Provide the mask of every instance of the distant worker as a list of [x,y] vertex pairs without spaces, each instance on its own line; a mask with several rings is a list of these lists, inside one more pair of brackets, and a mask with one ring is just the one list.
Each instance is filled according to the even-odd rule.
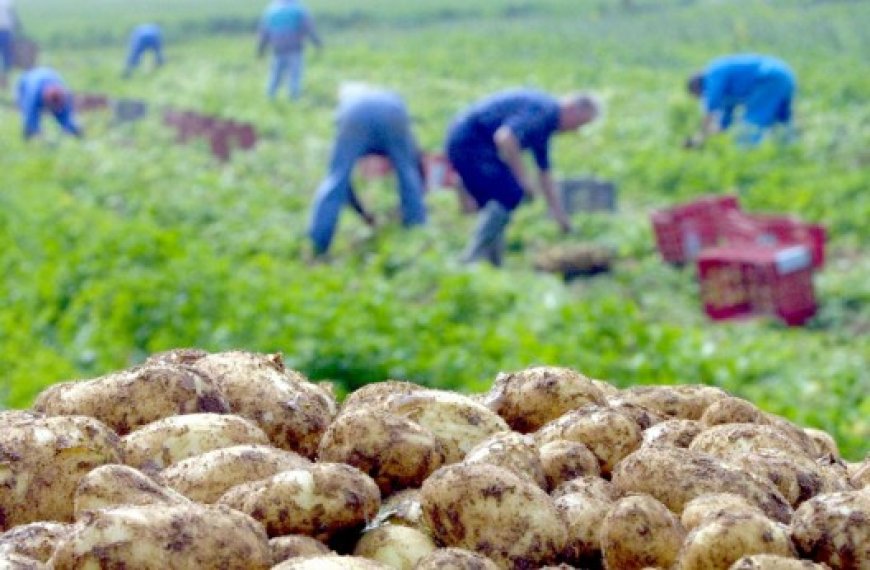
[[463,256],[465,263],[486,260],[497,266],[502,263],[504,251],[504,234],[513,212],[525,197],[535,194],[523,160],[523,151],[532,151],[538,170],[538,185],[556,222],[564,232],[570,231],[570,220],[557,194],[551,171],[549,145],[552,134],[573,131],[595,119],[602,113],[597,99],[588,94],[580,93],[557,98],[540,91],[529,89],[512,89],[494,94],[474,104],[455,119],[449,128],[446,147],[448,157],[460,177],[464,188],[476,203],[480,211],[476,227]]
[[426,211],[423,198],[424,186],[419,147],[411,130],[411,120],[404,101],[394,92],[370,86],[354,85],[341,87],[336,115],[337,132],[332,150],[328,173],[316,192],[310,220],[309,231],[315,255],[320,256],[327,252],[332,241],[342,207],[348,204],[372,227],[376,223],[374,216],[365,209],[352,188],[351,178],[356,161],[369,153],[388,157],[395,171],[398,185],[402,223],[407,227],[426,223]]
[[267,47],[271,46],[273,55],[267,89],[267,94],[270,99],[274,99],[283,78],[287,76],[289,94],[292,99],[298,99],[301,93],[301,83],[304,65],[303,56],[305,41],[309,40],[318,48],[322,48],[322,42],[315,29],[314,22],[307,9],[297,0],[274,0],[263,13],[259,30],[258,55],[262,57]]
[[26,72],[19,79],[17,89],[17,100],[23,123],[23,138],[27,140],[41,133],[40,125],[42,112],[50,112],[63,130],[77,137],[81,137],[83,133],[80,127],[75,120],[73,106],[73,97],[56,71],[46,67],[39,67]]
[[151,51],[154,55],[155,66],[159,67],[164,64],[163,43],[163,36],[161,28],[155,24],[143,24],[134,28],[130,35],[128,43],[128,51],[123,76],[126,78],[130,76],[134,70],[138,67],[142,57],[146,52]]
[[690,93],[702,101],[704,115],[699,131],[685,142],[688,147],[699,147],[709,136],[729,128],[733,124],[735,111],[742,106],[742,126],[737,139],[744,144],[754,145],[761,141],[766,131],[777,124],[781,124],[787,129],[786,134],[791,136],[792,107],[796,89],[795,75],[786,63],[774,57],[754,54],[737,54],[718,58],[711,61],[704,70],[697,72],[690,77],[687,86]]
[[14,64],[14,46],[15,34],[19,27],[19,22],[13,4],[13,0],[0,0],[0,89],[5,89],[8,84],[8,76]]

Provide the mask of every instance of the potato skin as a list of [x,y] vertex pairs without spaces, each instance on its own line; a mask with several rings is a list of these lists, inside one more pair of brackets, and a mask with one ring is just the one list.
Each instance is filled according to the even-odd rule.
[[0,535],[0,553],[11,553],[42,562],[46,562],[53,552],[57,543],[63,539],[70,533],[72,528],[72,524],[45,521],[41,521],[15,527]]
[[827,566],[820,565],[806,560],[798,560],[793,558],[767,554],[759,554],[757,555],[745,556],[732,564],[729,570],[828,570]]
[[571,369],[556,367],[534,367],[511,373],[499,373],[484,400],[484,404],[504,419],[512,429],[521,433],[531,433],[569,411],[591,403],[600,405],[604,403],[604,396],[600,389],[587,377]]
[[755,513],[764,517],[763,512],[757,506],[750,504],[745,497],[732,493],[710,493],[698,496],[687,503],[684,508],[680,520],[687,531],[691,531],[707,519],[726,514],[750,514]]
[[703,426],[699,421],[682,419],[671,419],[659,423],[651,427],[643,432],[643,436],[642,447],[649,447],[666,446],[688,449],[692,442],[703,430]]
[[811,457],[804,448],[795,442],[776,427],[765,425],[740,423],[736,424],[725,424],[711,427],[706,429],[696,436],[689,447],[690,450],[705,453],[726,459],[733,454],[741,454],[772,449],[782,451],[787,454],[799,457]]
[[764,516],[756,514],[725,514],[704,521],[687,536],[680,552],[678,566],[681,570],[726,570],[743,556],[757,554],[773,554],[786,557],[795,557],[796,553],[789,535],[788,527],[774,522]]
[[791,534],[795,544],[802,557],[825,564],[835,569],[863,569],[870,568],[870,494],[859,491],[819,495],[803,503],[795,512],[791,526]]
[[484,556],[466,549],[452,547],[448,548],[439,548],[433,551],[423,558],[419,560],[413,570],[498,570],[499,568],[492,560]]
[[[699,385],[676,385],[672,386],[636,386],[619,391],[619,401],[632,403],[654,411],[665,419],[682,419],[699,420],[709,405],[721,398],[730,396],[724,391],[714,387]],[[610,401],[611,405],[615,405],[615,401]]]
[[43,570],[49,568],[41,561],[34,559],[12,552],[6,552],[0,551],[0,569],[5,570]]
[[396,397],[429,390],[425,387],[411,382],[396,380],[387,380],[382,382],[374,382],[361,387],[347,395],[339,409],[339,415],[361,409],[389,411],[389,401]]
[[377,526],[388,524],[409,526],[425,532],[429,532],[422,520],[421,492],[419,488],[406,489],[383,499],[378,513],[375,519],[371,524]]
[[857,489],[870,489],[870,458],[869,458],[849,472],[848,477],[853,487]]
[[56,384],[42,391],[34,402],[34,409],[47,415],[79,415],[95,417],[123,436],[143,426],[167,417],[193,413],[213,413],[224,414],[230,412],[229,404],[211,378],[190,367],[170,364],[149,365],[118,372],[94,379]]
[[292,558],[310,556],[326,555],[331,553],[330,549],[323,543],[313,538],[303,535],[287,535],[285,536],[275,537],[269,540],[269,546],[272,558],[272,564],[277,565]]
[[820,429],[810,428],[804,428],[803,431],[813,443],[815,447],[815,457],[824,457],[826,455],[840,460],[841,456],[838,445],[833,437],[828,433]]
[[553,562],[565,546],[567,537],[565,525],[548,495],[533,483],[497,466],[481,464],[443,466],[425,481],[421,490],[421,501],[424,522],[441,544],[465,548],[486,555],[503,568],[530,568]]
[[386,525],[365,531],[354,548],[353,555],[377,561],[395,569],[404,570],[412,570],[418,561],[436,549],[436,546],[429,535],[411,527]]
[[60,416],[18,421],[6,426],[0,432],[0,476],[4,489],[0,494],[0,532],[21,524],[42,521],[73,522],[73,496],[80,479],[93,468],[110,463],[121,463],[122,453],[118,436],[104,424],[93,418],[81,416]]
[[187,498],[173,490],[160,484],[143,473],[129,466],[115,464],[97,467],[82,477],[76,489],[74,499],[74,512],[77,520],[87,511],[123,505],[186,505],[191,503]]
[[213,450],[245,444],[266,445],[270,442],[265,433],[253,423],[239,416],[211,414],[190,414],[188,415],[169,417],[147,425],[123,437],[122,442],[126,464],[149,473],[155,472],[187,458]]
[[539,451],[532,437],[511,431],[505,431],[489,437],[470,450],[463,459],[463,463],[468,464],[480,463],[500,466],[522,477],[527,478],[543,489],[547,491],[547,483]]
[[675,561],[686,533],[678,519],[660,502],[648,495],[634,495],[623,498],[612,507],[602,521],[599,536],[605,568],[609,570],[641,570],[647,567],[656,567],[669,568]]
[[700,423],[706,428],[718,425],[737,423],[744,423],[763,424],[766,422],[764,412],[745,399],[729,396],[718,400],[710,404],[704,412],[700,419]]
[[270,537],[292,534],[304,534],[325,541],[339,532],[360,527],[375,518],[380,505],[380,492],[374,481],[360,470],[348,465],[336,463],[318,463],[307,466],[281,472],[269,478],[233,487],[222,496],[218,503],[227,505],[251,516],[262,523]]
[[600,476],[600,467],[597,457],[582,443],[564,440],[554,440],[539,447],[539,455],[544,472],[548,491],[554,490],[563,483],[581,476],[588,475]]
[[625,493],[646,493],[656,498],[676,513],[681,513],[685,504],[696,497],[707,493],[730,492],[746,497],[751,503],[758,506],[771,518],[780,522],[788,522],[792,514],[792,508],[771,482],[753,476],[736,467],[708,454],[676,448],[642,448],[625,458],[613,472],[612,482],[619,491]]
[[340,414],[327,429],[320,442],[318,454],[319,461],[347,463],[359,469],[373,478],[384,496],[408,487],[419,487],[425,478],[445,462],[445,449],[443,443],[436,438],[434,434],[408,418],[377,410],[359,409]]
[[264,445],[238,445],[214,450],[182,460],[163,469],[154,478],[192,500],[203,503],[214,503],[227,491],[236,485],[267,478],[279,472],[308,465],[312,462],[296,453]]
[[273,567],[272,570],[390,570],[390,567],[375,561],[360,557],[352,556],[323,555],[321,556],[316,556],[293,558]]
[[554,504],[561,517],[565,522],[568,532],[566,546],[561,555],[561,559],[578,566],[582,567],[599,565],[601,560],[601,542],[600,535],[601,523],[616,503],[607,496],[593,493],[566,493],[555,499]]
[[554,499],[557,499],[568,494],[580,494],[585,497],[596,498],[611,502],[618,500],[622,495],[614,486],[611,481],[603,479],[597,476],[589,475],[576,478],[568,481],[558,486],[551,494]]

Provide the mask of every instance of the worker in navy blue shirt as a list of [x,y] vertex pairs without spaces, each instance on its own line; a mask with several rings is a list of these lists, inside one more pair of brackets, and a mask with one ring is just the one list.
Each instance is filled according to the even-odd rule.
[[143,55],[149,51],[153,52],[155,64],[158,68],[164,64],[163,45],[163,36],[161,28],[155,24],[143,24],[134,28],[130,35],[128,46],[128,51],[123,76],[128,78],[138,66]]
[[731,127],[735,119],[735,113],[742,107],[742,124],[738,140],[742,143],[751,145],[760,142],[766,132],[775,125],[783,124],[790,135],[792,116],[792,109],[796,88],[795,75],[786,63],[774,57],[754,54],[735,54],[712,60],[705,69],[692,75],[687,86],[690,93],[702,101],[704,115],[699,131],[686,142],[689,147],[699,146],[710,136]]
[[479,211],[477,225],[463,256],[463,261],[472,262],[485,259],[497,266],[501,264],[504,251],[504,234],[513,212],[527,196],[534,195],[533,184],[523,161],[523,151],[531,151],[538,169],[538,185],[556,222],[564,232],[570,231],[569,218],[556,192],[550,161],[550,139],[555,134],[573,131],[595,119],[600,113],[600,106],[596,98],[588,94],[580,93],[558,98],[537,90],[527,89],[513,89],[492,95],[474,104],[453,121],[448,132],[446,150],[449,159],[461,179],[464,188],[477,204]]
[[81,137],[83,133],[80,127],[75,120],[73,106],[73,97],[56,71],[46,67],[41,67],[26,72],[19,79],[17,89],[17,100],[23,123],[23,136],[26,141],[40,133],[41,116],[43,112],[51,113],[63,130],[77,137]]
[[351,178],[356,161],[367,154],[377,154],[387,157],[393,166],[398,184],[402,222],[407,227],[426,223],[426,210],[423,198],[424,186],[419,148],[411,129],[411,120],[404,101],[398,94],[385,89],[363,85],[346,85],[341,88],[336,116],[337,133],[334,142],[327,176],[317,189],[311,214],[309,232],[315,256],[321,256],[327,252],[331,244],[342,208],[349,204],[369,226],[375,226],[375,219],[363,206],[352,187]]

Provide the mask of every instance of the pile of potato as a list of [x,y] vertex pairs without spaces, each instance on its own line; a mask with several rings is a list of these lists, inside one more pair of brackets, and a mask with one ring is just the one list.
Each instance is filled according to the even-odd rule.
[[395,380],[372,384],[353,392],[339,406],[328,385],[313,383],[285,367],[280,356],[242,352],[211,353],[186,349],[157,354],[139,367],[92,380],[60,383],[40,393],[31,411],[0,411],[0,569],[77,568],[172,569],[463,569],[602,568],[614,570],[870,569],[870,459],[851,464],[840,458],[835,441],[823,431],[802,428],[708,385],[649,386],[621,389],[566,368],[540,367],[499,375],[488,393],[468,396]]

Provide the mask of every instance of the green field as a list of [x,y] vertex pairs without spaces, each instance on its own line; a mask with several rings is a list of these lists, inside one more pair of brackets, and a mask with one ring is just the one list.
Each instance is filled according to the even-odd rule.
[[[311,377],[333,379],[347,389],[385,378],[405,378],[449,389],[483,391],[499,371],[539,364],[561,364],[620,385],[701,382],[720,386],[801,424],[830,430],[853,461],[870,453],[870,157],[870,3],[853,1],[749,0],[637,0],[629,11],[617,0],[368,1],[352,8],[337,0],[309,0],[327,48],[308,57],[303,101],[268,104],[263,94],[267,61],[255,59],[253,27],[261,6],[234,2],[180,0],[26,0],[19,9],[27,32],[43,44],[43,63],[56,67],[76,90],[145,99],[155,112],[143,123],[116,128],[104,112],[81,115],[89,136],[83,143],[62,138],[49,126],[47,139],[25,145],[19,138],[20,122],[12,109],[0,106],[0,381],[0,407],[26,407],[41,388],[60,380],[91,377],[141,362],[149,353],[178,346],[284,352],[288,363]],[[504,271],[463,267],[455,261],[475,220],[459,215],[454,194],[442,190],[427,196],[433,223],[409,234],[390,222],[374,235],[350,214],[343,216],[330,265],[311,265],[306,261],[304,232],[310,200],[326,165],[336,87],[348,79],[389,85],[407,97],[423,147],[437,150],[452,114],[490,91],[523,84],[558,93],[584,87],[600,93],[607,103],[606,119],[587,131],[557,139],[552,150],[558,176],[594,174],[619,182],[619,213],[576,215],[574,239],[613,246],[620,256],[612,274],[569,283],[533,271],[531,259],[543,247],[564,241],[538,201],[520,210],[508,233],[510,256]],[[694,270],[665,267],[657,256],[648,219],[650,210],[712,192],[736,192],[748,211],[790,213],[828,226],[829,264],[814,280],[821,310],[805,328],[788,329],[769,319],[714,325],[701,312]],[[801,86],[796,111],[800,138],[794,146],[740,150],[724,137],[697,153],[679,146],[698,120],[697,106],[683,91],[684,76],[710,58],[731,51],[774,52],[794,65]],[[157,111],[167,106],[253,121],[265,139],[253,152],[237,154],[227,166],[214,163],[204,145],[175,146]],[[126,82],[120,79],[125,35],[134,22],[156,19],[167,27],[169,65],[155,74],[146,68]],[[360,184],[362,196],[386,219],[397,201],[390,181]]]

